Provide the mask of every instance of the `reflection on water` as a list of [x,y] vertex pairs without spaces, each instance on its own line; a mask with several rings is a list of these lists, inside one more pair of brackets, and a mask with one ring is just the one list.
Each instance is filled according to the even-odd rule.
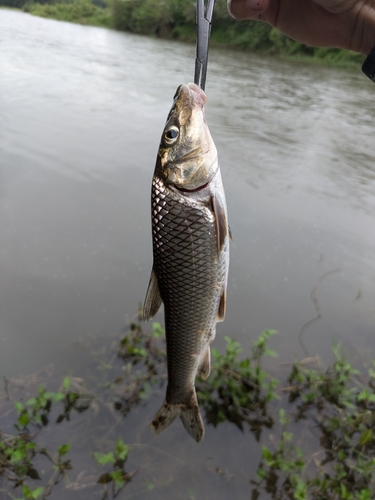
[[[19,12],[0,10],[0,122],[0,374],[9,378],[33,372],[59,358],[70,374],[87,381],[85,361],[74,341],[88,342],[90,334],[102,335],[101,351],[114,333],[121,331],[129,315],[145,297],[152,257],[149,204],[151,178],[160,135],[177,85],[192,80],[194,46],[37,18]],[[308,66],[211,48],[207,86],[207,119],[219,153],[233,235],[226,321],[218,329],[215,347],[224,351],[224,334],[239,340],[248,354],[251,342],[265,328],[276,328],[281,332],[273,341],[281,363],[291,363],[305,354],[297,339],[300,331],[317,313],[309,295],[324,274],[339,268],[320,283],[317,294],[322,317],[302,332],[305,347],[310,357],[321,356],[323,365],[330,364],[332,337],[342,342],[351,358],[362,363],[374,356],[375,230],[374,166],[372,104],[374,100],[373,85],[359,72]],[[113,406],[108,405],[102,427],[113,430],[110,443],[101,437],[96,450],[105,453],[121,434],[127,443],[137,443],[137,451],[147,445],[149,471],[137,483],[168,469],[172,462],[178,469],[172,480],[162,473],[160,495],[174,497],[183,490],[186,498],[243,496],[261,455],[253,453],[254,444],[232,425],[209,426],[200,449],[177,424],[155,439],[147,427],[161,400],[154,387],[149,404],[132,409],[124,421],[112,422]],[[135,471],[145,456],[132,452],[125,471]],[[55,451],[65,440],[64,434],[46,437]],[[82,430],[82,447],[74,453],[81,453],[87,443]]]

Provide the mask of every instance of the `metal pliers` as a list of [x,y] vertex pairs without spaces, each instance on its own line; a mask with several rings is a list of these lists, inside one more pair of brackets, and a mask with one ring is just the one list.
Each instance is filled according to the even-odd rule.
[[363,62],[362,70],[374,83],[375,81],[375,45],[372,50],[368,56],[367,57],[364,63]]
[[212,17],[215,0],[208,0],[207,7],[205,5],[205,0],[197,0],[196,20],[197,28],[196,56],[195,63],[195,70],[194,83],[204,90],[205,90],[206,75],[207,71],[209,41],[211,30]]

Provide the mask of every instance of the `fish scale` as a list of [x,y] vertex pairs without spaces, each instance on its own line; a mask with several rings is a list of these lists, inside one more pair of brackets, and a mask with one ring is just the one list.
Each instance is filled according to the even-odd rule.
[[[152,195],[154,212],[159,214],[153,217],[154,249],[154,269],[157,275],[160,293],[165,306],[165,320],[167,329],[174,332],[173,336],[167,336],[168,380],[172,381],[172,386],[180,390],[179,401],[186,399],[185,387],[191,388],[192,373],[194,378],[199,362],[198,355],[202,348],[212,334],[212,328],[216,317],[220,296],[215,291],[218,282],[222,282],[225,271],[224,264],[220,258],[215,266],[211,265],[216,258],[215,227],[214,221],[207,208],[197,203],[193,206],[184,206],[184,217],[180,217],[181,207],[176,211],[176,194],[167,191],[160,179],[154,178]],[[162,205],[165,210],[165,215],[161,217],[157,208]],[[175,354],[182,349],[186,355],[182,357]],[[199,336],[191,334],[197,330],[201,332]],[[170,381],[168,394],[172,391]],[[168,259],[167,265],[165,265],[166,254]],[[215,294],[217,300],[210,298]],[[207,222],[211,217],[210,226]]]

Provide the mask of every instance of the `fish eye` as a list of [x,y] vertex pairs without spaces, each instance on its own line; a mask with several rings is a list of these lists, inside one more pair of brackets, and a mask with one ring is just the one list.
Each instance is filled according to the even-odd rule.
[[165,142],[169,145],[173,144],[177,139],[179,135],[179,129],[175,126],[173,126],[166,130],[164,134],[164,138]]

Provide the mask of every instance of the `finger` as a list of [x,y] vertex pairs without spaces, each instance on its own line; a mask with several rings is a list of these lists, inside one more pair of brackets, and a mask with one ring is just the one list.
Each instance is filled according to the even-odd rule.
[[259,16],[266,11],[269,5],[269,0],[228,0],[228,11],[230,15],[234,18],[238,20],[253,19],[259,19]]

